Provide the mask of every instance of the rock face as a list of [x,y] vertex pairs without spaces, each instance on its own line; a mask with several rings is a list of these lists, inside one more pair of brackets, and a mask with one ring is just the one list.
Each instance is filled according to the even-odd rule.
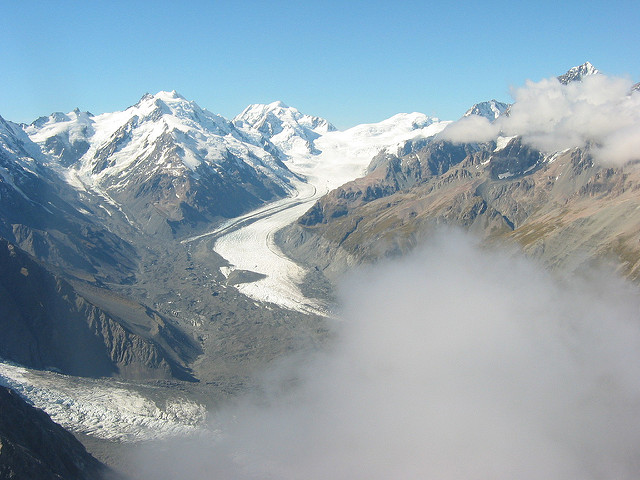
[[52,421],[46,413],[29,405],[14,391],[0,386],[0,478],[7,479],[72,480],[115,479],[115,475],[104,465],[90,455],[74,436]]
[[279,240],[287,252],[322,271],[330,278],[359,263],[374,261],[385,256],[402,254],[415,246],[438,225],[447,224],[463,227],[490,241],[515,241],[528,253],[543,260],[551,268],[565,267],[576,268],[595,261],[611,262],[631,279],[640,280],[640,213],[637,208],[637,196],[640,189],[640,164],[634,163],[619,168],[606,168],[594,163],[587,149],[575,149],[548,156],[522,144],[519,138],[514,138],[500,149],[492,142],[482,145],[457,145],[435,142],[416,152],[403,156],[387,155],[384,161],[377,160],[377,168],[364,177],[334,190],[320,200],[295,224],[280,233]]
[[111,315],[92,304],[63,279],[50,273],[16,246],[4,240],[0,239],[0,342],[0,357],[11,360],[33,368],[57,370],[67,374],[92,377],[116,375],[127,378],[190,378],[185,368],[164,349],[151,337],[170,337],[170,327],[164,323],[160,317],[150,319],[149,330],[145,336],[136,333],[124,323],[118,321]]

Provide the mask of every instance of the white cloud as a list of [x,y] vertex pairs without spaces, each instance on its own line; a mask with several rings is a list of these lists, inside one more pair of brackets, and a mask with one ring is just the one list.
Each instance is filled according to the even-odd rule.
[[457,143],[484,142],[489,141],[496,138],[500,131],[499,127],[495,124],[491,123],[487,118],[475,115],[470,115],[450,124],[439,134],[439,138]]
[[[583,147],[588,144],[594,145],[593,152],[597,161],[606,164],[619,165],[632,160],[640,159],[639,141],[640,133],[640,91],[629,94],[632,84],[630,80],[598,74],[585,77],[581,82],[572,82],[564,86],[555,77],[537,82],[527,82],[525,86],[512,91],[514,102],[510,110],[510,115],[499,117],[492,127],[506,136],[521,135],[525,143],[548,153],[574,147]],[[450,137],[455,141],[486,141],[489,133],[485,125],[481,121],[475,134],[468,124],[460,128],[464,135]],[[466,119],[462,119],[445,130],[457,131],[455,125]]]
[[367,269],[347,279],[342,290],[343,310],[330,349],[312,358],[293,358],[271,374],[264,386],[268,394],[217,413],[213,427],[220,433],[216,440],[177,444],[147,463],[147,478],[324,479],[534,479],[557,480],[636,479],[640,460],[640,298],[636,288],[603,273],[563,281],[523,257],[482,249],[463,234],[449,232],[432,241],[429,247],[400,260]]

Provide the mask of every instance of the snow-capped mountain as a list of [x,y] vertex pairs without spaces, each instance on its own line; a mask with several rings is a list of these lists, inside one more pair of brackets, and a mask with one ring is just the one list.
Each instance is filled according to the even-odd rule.
[[46,165],[46,157],[17,124],[0,119],[0,235],[41,260],[71,272],[79,270],[90,276],[98,274],[102,278],[120,279],[129,275],[133,263],[130,257],[134,249],[99,222],[92,207],[79,201],[77,191],[65,182],[60,181],[59,176]]
[[292,174],[277,157],[249,139],[224,118],[207,111],[173,91],[145,94],[137,104],[123,111],[94,116],[86,112],[57,113],[37,120],[24,129],[30,138],[38,144],[60,174],[72,185],[101,194],[107,202],[117,204],[129,219],[147,231],[156,232],[167,221],[173,228],[182,223],[195,223],[203,220],[237,215],[264,202],[285,195]]
[[41,155],[40,150],[23,131],[20,125],[6,120],[0,116],[0,150],[4,151],[9,156],[15,159],[20,165],[25,166],[30,165],[32,169],[34,164],[34,159],[42,160],[43,156]]
[[581,81],[584,77],[600,73],[590,62],[585,62],[584,64],[577,66],[573,67],[564,74],[557,77],[560,82],[561,83],[566,85],[574,81]]
[[477,115],[486,118],[491,121],[495,121],[498,117],[506,112],[510,105],[493,99],[492,100],[483,102],[473,105],[470,109],[465,112],[464,117],[467,117],[471,115]]
[[31,135],[33,141],[38,141],[44,154],[55,158],[59,164],[65,167],[72,165],[87,152],[90,146],[89,139],[95,132],[94,127],[94,116],[88,112],[81,112],[77,109],[67,114],[57,112],[45,117],[40,117],[24,130]]
[[17,124],[7,121],[0,116],[0,192],[5,198],[10,190],[22,196],[28,201],[30,200],[29,195],[22,190],[20,186],[29,174],[35,175],[33,172],[39,168],[38,162],[34,158],[34,156],[39,158],[39,150]]
[[323,118],[303,114],[296,109],[278,101],[268,104],[254,104],[249,106],[240,114],[233,119],[233,124],[244,132],[255,141],[262,143],[263,139],[270,141],[275,146],[288,158],[295,155],[306,154],[315,154],[319,153],[314,144],[315,140],[324,134],[336,130],[334,126]]

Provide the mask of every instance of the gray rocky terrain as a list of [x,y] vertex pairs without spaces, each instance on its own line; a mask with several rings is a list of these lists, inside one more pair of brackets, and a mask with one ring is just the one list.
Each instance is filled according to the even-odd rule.
[[[34,368],[51,369],[72,375],[95,377],[117,375],[127,378],[172,378],[193,379],[184,364],[190,353],[195,357],[196,345],[191,346],[192,352],[187,351],[189,342],[179,337],[185,336],[168,324],[156,313],[139,305],[137,315],[133,314],[136,308],[129,306],[128,310],[111,308],[117,315],[103,310],[83,296],[65,280],[49,272],[27,254],[11,243],[0,239],[0,268],[2,272],[0,279],[0,357]],[[111,304],[128,305],[124,302],[115,300]]]

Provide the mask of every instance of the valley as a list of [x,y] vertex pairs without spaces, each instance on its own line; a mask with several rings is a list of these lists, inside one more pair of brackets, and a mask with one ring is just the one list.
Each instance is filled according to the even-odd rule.
[[[521,267],[536,278],[549,274],[551,283],[615,273],[625,295],[637,287],[640,276],[640,160],[633,148],[612,150],[610,135],[566,146],[555,139],[555,131],[527,131],[523,118],[544,130],[551,121],[527,118],[520,101],[510,105],[493,100],[475,105],[458,121],[444,121],[418,113],[399,114],[380,122],[339,131],[325,119],[304,114],[280,102],[251,105],[230,121],[173,92],[160,91],[122,111],[95,115],[78,110],[41,117],[28,126],[0,119],[0,385],[10,388],[78,437],[99,458],[122,472],[127,471],[128,446],[158,445],[178,439],[201,439],[206,444],[225,443],[225,432],[216,426],[218,412],[245,412],[236,425],[257,414],[242,401],[270,406],[308,388],[331,405],[334,385],[326,378],[308,379],[316,370],[347,383],[352,371],[323,356],[343,346],[341,335],[351,331],[334,288],[357,268],[397,261],[442,241],[444,231],[465,256],[476,287],[482,277],[474,268],[485,268],[498,291],[503,288],[480,252],[485,248],[497,266],[512,258],[519,269],[525,260],[544,266],[544,275],[532,267]],[[385,288],[371,287],[380,296],[380,324],[372,334],[391,339],[397,335],[421,353],[422,347],[391,328],[397,322],[419,317],[411,303],[385,299]],[[605,79],[587,63],[547,82],[568,95]],[[469,297],[493,312],[464,276],[456,280],[468,289],[454,294],[433,283],[433,302]],[[341,352],[340,363],[365,356],[364,377],[375,378],[388,367],[355,348],[354,352]],[[616,104],[634,121],[640,96],[636,88]],[[345,286],[351,302],[369,298],[366,283]],[[387,352],[365,329],[357,332],[373,351]],[[476,251],[458,238],[460,230],[480,245]],[[438,273],[439,258],[429,258]],[[314,364],[323,357],[329,366]]]
[[[80,132],[90,132],[91,116],[74,112],[50,117],[61,124],[48,125],[46,117],[36,122],[46,127],[34,136],[65,161],[41,160],[53,183],[57,174],[63,182],[59,186],[70,205],[81,203],[81,212],[93,212],[112,234],[135,247],[128,272],[112,269],[121,275],[100,276],[107,270],[98,268],[94,276],[62,266],[55,271],[65,276],[77,295],[107,314],[127,330],[136,332],[159,347],[175,369],[153,375],[126,366],[136,349],[129,347],[115,371],[119,381],[65,376],[66,370],[47,365],[58,373],[48,373],[4,363],[0,382],[16,390],[80,437],[113,465],[121,444],[145,442],[177,434],[192,434],[205,427],[204,413],[258,387],[260,373],[273,362],[297,352],[314,350],[327,341],[329,328],[327,317],[332,307],[330,287],[309,284],[308,272],[282,254],[274,240],[274,233],[295,220],[326,192],[363,173],[372,157],[383,148],[395,149],[415,136],[432,136],[447,125],[420,114],[401,115],[380,124],[360,126],[345,132],[327,131],[321,136],[298,125],[316,122],[279,103],[264,107],[266,114],[253,122],[279,122],[291,114],[294,134],[274,140],[269,150],[279,152],[282,167],[289,169],[286,195],[240,215],[214,221],[190,213],[194,208],[184,206],[193,197],[165,194],[164,189],[174,184],[176,152],[165,137],[153,133],[169,156],[169,174],[159,180],[163,189],[144,188],[134,195],[149,195],[156,206],[149,221],[143,221],[136,202],[123,202],[126,182],[106,180],[110,167],[116,177],[122,175],[115,161],[97,175],[88,169],[89,160],[71,157],[79,149],[66,150]],[[113,134],[102,133],[97,140],[109,144],[140,142],[150,128],[124,136],[114,119],[124,122],[127,130],[143,122],[120,113],[99,121],[94,128],[107,123]],[[184,113],[191,105],[176,94],[161,93],[155,100],[147,96],[132,110],[137,112],[146,102],[164,110],[167,104]],[[103,155],[104,147],[86,150],[86,155]],[[261,135],[250,131],[234,135],[248,137]],[[188,215],[179,221],[173,212],[182,211]],[[121,405],[131,404],[133,410],[121,411]],[[23,241],[32,254],[39,251]],[[157,146],[152,157],[161,159]],[[157,166],[148,175],[159,175]],[[176,199],[180,200],[179,207],[170,206]]]

